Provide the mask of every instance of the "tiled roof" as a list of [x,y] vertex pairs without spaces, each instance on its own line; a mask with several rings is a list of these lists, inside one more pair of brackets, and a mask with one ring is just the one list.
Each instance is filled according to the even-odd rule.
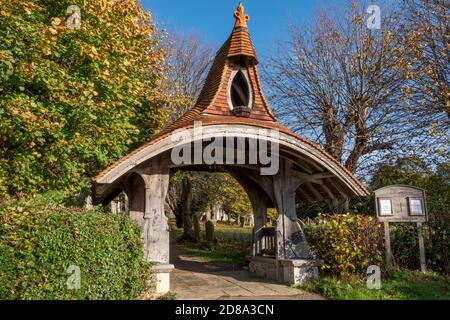
[[246,56],[254,60],[256,65],[258,61],[254,46],[250,37],[248,28],[244,27],[238,27],[234,28],[229,40],[230,44],[228,54],[228,58],[236,57],[241,56]]

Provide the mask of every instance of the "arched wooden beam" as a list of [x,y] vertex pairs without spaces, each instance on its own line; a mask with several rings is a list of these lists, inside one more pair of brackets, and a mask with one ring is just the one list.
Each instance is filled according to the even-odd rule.
[[[331,173],[349,192],[349,196],[365,196],[369,193],[356,179],[337,162],[329,157],[324,152],[302,140],[297,139],[290,135],[280,132],[275,136],[271,134],[269,130],[259,131],[259,128],[248,125],[231,125],[214,125],[203,127],[203,132],[201,136],[194,136],[194,129],[185,129],[184,134],[192,136],[192,142],[203,140],[208,140],[220,137],[236,137],[252,139],[262,139],[272,143],[277,143],[280,147],[280,152],[285,152],[282,150],[289,150],[291,154],[297,155],[301,158],[307,159],[311,163],[315,163],[319,168],[323,168],[325,172]],[[121,178],[131,172],[137,167],[145,167],[147,162],[162,154],[171,150],[175,147],[179,145],[180,141],[176,141],[172,136],[168,136],[132,153],[95,178],[94,184],[95,196],[104,196],[104,192],[112,186],[118,184]]]
[[101,200],[101,204],[105,207],[109,205],[117,196],[121,194],[123,190],[119,188],[115,188],[109,193],[108,193],[106,197]]

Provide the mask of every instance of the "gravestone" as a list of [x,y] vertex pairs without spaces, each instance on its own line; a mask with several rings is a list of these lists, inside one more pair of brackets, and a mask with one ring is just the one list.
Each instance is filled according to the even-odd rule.
[[210,243],[214,243],[215,241],[214,223],[211,221],[207,221],[205,225],[206,237],[206,241]]

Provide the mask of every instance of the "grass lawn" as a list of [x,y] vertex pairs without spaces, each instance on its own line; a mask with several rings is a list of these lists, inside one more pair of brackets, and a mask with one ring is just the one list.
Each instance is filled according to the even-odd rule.
[[379,290],[371,290],[367,289],[366,279],[356,277],[352,277],[346,280],[341,280],[329,277],[324,277],[318,281],[312,282],[304,286],[300,286],[297,288],[304,290],[321,294],[327,299],[336,300],[450,300],[450,278],[431,273],[424,274],[420,272],[406,271],[392,271],[382,282],[382,288]]
[[[246,257],[250,254],[252,238],[252,228],[242,228],[235,226],[231,226],[219,223],[215,229],[215,233],[217,240],[217,245],[212,245],[202,241],[200,244],[190,243],[176,243],[177,247],[187,254],[201,259],[206,262],[226,264],[237,265],[247,265]],[[171,236],[174,241],[182,235],[182,230],[172,227]],[[202,233],[201,235],[204,239],[204,227],[202,224]]]

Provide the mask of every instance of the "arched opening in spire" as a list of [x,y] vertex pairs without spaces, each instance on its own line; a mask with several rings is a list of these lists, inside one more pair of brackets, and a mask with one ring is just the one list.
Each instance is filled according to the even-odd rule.
[[233,108],[244,107],[249,107],[250,97],[250,91],[249,86],[246,79],[241,70],[239,70],[233,80],[231,90],[231,97]]
[[230,108],[235,115],[242,116],[249,116],[251,112],[252,98],[252,94],[250,85],[249,80],[244,70],[240,68],[235,70],[234,74],[231,79],[231,83],[229,87],[229,102]]

